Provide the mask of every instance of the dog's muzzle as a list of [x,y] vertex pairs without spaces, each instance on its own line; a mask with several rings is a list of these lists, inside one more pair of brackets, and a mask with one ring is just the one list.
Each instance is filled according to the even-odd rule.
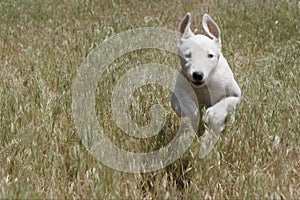
[[198,72],[193,72],[192,77],[192,79],[190,81],[194,86],[199,87],[203,86],[205,83],[204,79],[202,78],[204,78],[204,74],[201,72],[196,71]]
[[205,81],[200,81],[202,82],[196,81],[194,81],[190,80],[191,84],[195,87],[201,87],[205,85]]

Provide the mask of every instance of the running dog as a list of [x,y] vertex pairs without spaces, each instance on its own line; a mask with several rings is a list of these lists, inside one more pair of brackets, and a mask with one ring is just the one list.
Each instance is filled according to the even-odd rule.
[[[228,64],[221,51],[221,33],[219,27],[215,22],[208,14],[204,14],[202,20],[202,25],[206,35],[195,34],[190,30],[191,22],[191,14],[187,13],[180,26],[181,37],[178,46],[178,51],[180,58],[180,67],[179,72],[181,75],[177,77],[176,85],[171,98],[172,107],[179,116],[186,116],[191,118],[201,116],[203,121],[207,126],[210,129],[217,133],[221,133],[225,127],[228,116],[230,116],[229,120],[233,122],[234,120],[234,112],[241,99],[241,91]],[[189,87],[186,86],[186,80],[190,83]],[[190,94],[194,92],[196,99]],[[205,113],[200,113],[205,107]]]

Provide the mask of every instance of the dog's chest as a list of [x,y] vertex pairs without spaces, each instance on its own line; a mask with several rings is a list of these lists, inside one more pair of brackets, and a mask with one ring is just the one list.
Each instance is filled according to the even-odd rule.
[[219,101],[225,96],[226,96],[225,88],[218,86],[220,87],[208,87],[207,85],[200,88],[195,88],[193,87],[194,90],[198,100],[198,105],[201,107],[209,107],[213,105]]

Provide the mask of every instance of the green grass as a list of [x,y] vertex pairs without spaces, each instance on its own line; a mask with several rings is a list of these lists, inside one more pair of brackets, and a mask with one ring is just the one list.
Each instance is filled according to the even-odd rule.
[[[62,1],[2,0],[0,4],[0,174],[0,198],[81,198],[118,199],[147,198],[196,199],[201,198],[226,199],[280,198],[295,199],[300,197],[300,97],[299,93],[300,61],[300,6],[298,1],[216,1],[155,1],[151,3],[136,1]],[[234,72],[243,92],[243,99],[236,113],[236,122],[227,128],[212,152],[204,159],[200,159],[194,154],[199,148],[196,140],[185,154],[170,166],[155,172],[144,174],[133,174],[116,171],[105,166],[94,158],[81,143],[73,121],[72,110],[72,87],[79,69],[89,52],[107,38],[123,31],[138,27],[164,27],[177,30],[181,19],[189,10],[193,15],[193,27],[202,32],[201,17],[204,12],[209,12],[218,23],[222,32],[223,52]],[[158,136],[144,140],[131,138],[116,127],[111,119],[110,99],[114,86],[126,71],[134,67],[151,62],[163,63],[176,68],[179,62],[175,55],[157,50],[141,50],[124,55],[111,64],[99,82],[96,94],[96,109],[99,121],[110,139],[122,148],[136,152],[153,150],[169,142],[178,127],[179,121],[170,107],[170,92],[156,85],[150,85],[142,88],[134,94],[132,101],[131,116],[140,125],[149,124],[148,108],[154,103],[160,102],[166,108],[168,122]]]

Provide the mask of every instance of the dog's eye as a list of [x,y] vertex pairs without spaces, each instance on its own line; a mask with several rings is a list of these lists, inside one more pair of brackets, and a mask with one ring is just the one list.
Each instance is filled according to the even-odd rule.
[[186,58],[191,58],[191,52],[190,52],[186,54],[183,56]]
[[212,54],[208,54],[207,57],[209,58],[213,58],[215,56]]

